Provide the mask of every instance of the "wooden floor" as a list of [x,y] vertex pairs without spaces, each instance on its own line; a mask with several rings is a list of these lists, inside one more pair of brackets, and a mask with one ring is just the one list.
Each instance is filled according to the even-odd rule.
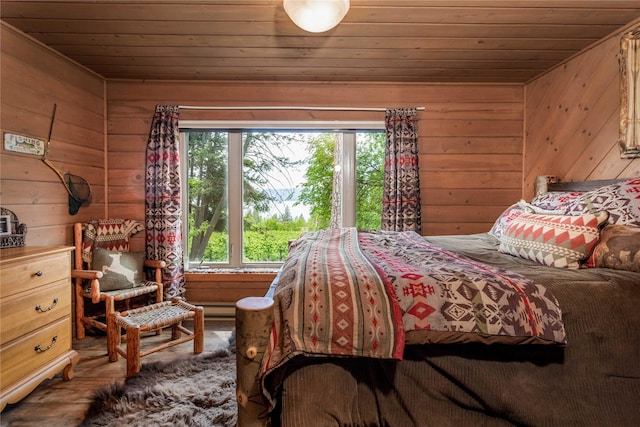
[[[107,357],[105,336],[89,336],[82,340],[74,340],[73,347],[80,354],[80,360],[74,370],[75,377],[70,381],[64,381],[60,374],[40,384],[33,392],[20,402],[6,407],[0,415],[0,425],[15,427],[64,427],[77,426],[83,419],[94,391],[99,388],[116,381],[124,381],[126,371],[126,362],[121,356],[117,362],[109,363]],[[220,321],[205,321],[205,352],[226,348],[234,323],[233,319]],[[193,352],[193,342],[191,341],[142,357],[142,364],[162,360],[171,360]],[[161,339],[169,339],[171,330],[165,330],[161,336],[149,336],[143,338],[142,345],[149,344]],[[191,325],[185,321],[185,325],[191,329]]]

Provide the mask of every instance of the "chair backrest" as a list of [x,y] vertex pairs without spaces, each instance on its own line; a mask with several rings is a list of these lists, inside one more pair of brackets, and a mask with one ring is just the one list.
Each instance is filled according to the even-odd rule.
[[100,219],[96,220],[92,220],[86,223],[74,223],[74,233],[76,269],[90,268],[92,260],[93,250],[97,247],[105,248],[111,251],[124,252],[129,252],[129,243],[130,237],[140,231],[144,230],[143,224],[138,221],[129,219]]

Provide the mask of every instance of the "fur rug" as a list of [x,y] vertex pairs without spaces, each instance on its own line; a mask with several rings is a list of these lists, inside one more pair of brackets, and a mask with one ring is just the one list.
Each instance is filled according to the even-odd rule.
[[125,426],[129,427],[168,426],[235,426],[237,421],[235,353],[225,350],[220,350],[215,352],[192,356],[174,361],[143,364],[140,373],[124,382],[120,381],[101,389],[94,394],[93,400],[81,425],[86,427],[101,426]]

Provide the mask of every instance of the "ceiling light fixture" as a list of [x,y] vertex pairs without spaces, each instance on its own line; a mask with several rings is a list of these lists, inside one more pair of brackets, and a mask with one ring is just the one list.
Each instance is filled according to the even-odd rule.
[[283,0],[283,5],[286,12],[295,24],[299,27],[308,32],[319,33],[327,31],[335,27],[344,17],[349,9],[350,4],[349,0]]

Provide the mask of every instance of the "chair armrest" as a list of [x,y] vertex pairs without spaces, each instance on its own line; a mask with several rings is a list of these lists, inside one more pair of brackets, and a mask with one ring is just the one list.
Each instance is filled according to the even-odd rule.
[[76,269],[72,270],[71,275],[73,278],[88,279],[90,280],[99,279],[103,277],[103,273],[101,271],[93,270],[74,270]]
[[[90,290],[91,298],[93,303],[98,303],[100,300],[100,296],[99,279],[103,277],[103,272],[95,270],[77,270],[73,269],[71,273],[71,277],[78,279],[86,279],[91,280]],[[81,287],[81,284],[76,285]]]
[[[156,269],[155,270],[154,280],[157,284],[161,285],[163,281],[162,278],[162,268],[166,268],[166,262],[162,260],[152,260],[144,259],[144,266]],[[158,302],[162,300],[160,296],[162,295],[162,291],[159,287],[158,295],[157,293],[158,298]]]
[[161,260],[146,260],[145,258],[144,262],[144,266],[146,267],[157,268],[165,268],[166,266],[166,262]]

